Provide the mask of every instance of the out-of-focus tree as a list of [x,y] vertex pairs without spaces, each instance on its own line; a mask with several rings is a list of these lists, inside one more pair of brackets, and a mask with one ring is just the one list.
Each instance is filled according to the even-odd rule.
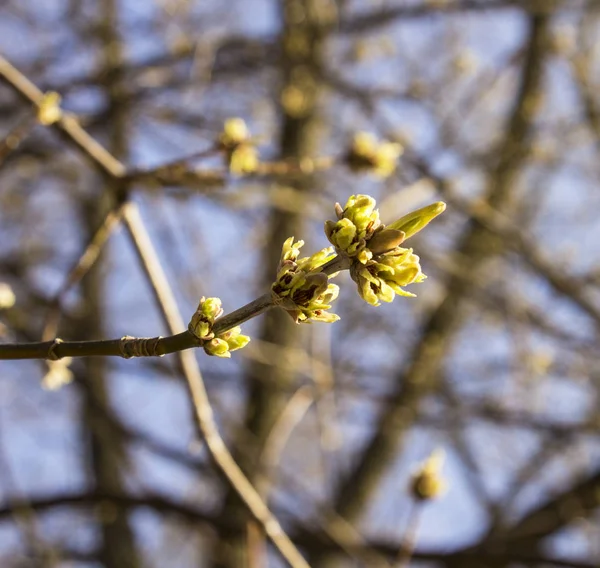
[[[599,0],[295,0],[267,1],[1,0],[0,9],[0,311],[1,356],[15,345],[43,345],[48,359],[0,362],[0,566],[151,566],[420,566],[453,568],[564,567],[591,568],[600,564],[600,370],[597,359],[600,319],[600,225],[595,221],[600,198]],[[296,324],[283,309],[271,309],[243,324],[252,341],[229,359],[207,356],[203,349],[190,350],[181,314],[193,314],[201,297],[220,297],[226,315],[269,292],[286,238],[304,239],[307,256],[328,245],[322,223],[335,217],[333,206],[361,193],[375,196],[384,224],[431,202],[446,201],[448,211],[410,240],[429,279],[409,289],[418,295],[373,308],[361,299],[347,270],[339,275],[338,323]],[[60,347],[64,342],[107,339],[91,357],[57,358],[62,349],[86,350],[85,343]],[[168,345],[166,357],[142,357]],[[139,342],[124,337],[159,337],[166,340]]]

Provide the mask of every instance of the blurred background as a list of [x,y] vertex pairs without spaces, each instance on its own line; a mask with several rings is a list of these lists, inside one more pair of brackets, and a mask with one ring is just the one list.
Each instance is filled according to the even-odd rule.
[[[61,313],[56,335],[71,340],[168,335],[126,230],[113,222],[99,259],[80,281],[59,295],[71,268],[125,195],[137,204],[187,322],[202,295],[220,297],[227,313],[269,290],[285,238],[305,239],[307,255],[328,245],[321,226],[334,217],[333,204],[360,192],[376,197],[384,223],[432,201],[446,200],[448,211],[410,241],[429,279],[409,289],[418,295],[374,308],[361,300],[347,272],[337,278],[342,293],[333,307],[341,322],[295,326],[286,314],[272,311],[243,325],[253,342],[226,361],[196,353],[220,430],[234,456],[313,567],[418,566],[435,568],[592,567],[600,565],[600,364],[598,360],[600,203],[600,1],[596,0],[80,0],[0,0],[0,54],[41,89],[61,93],[63,108],[128,168],[129,178],[115,183],[59,129],[38,124],[35,110],[0,74],[0,333],[2,342],[39,341],[51,314]],[[158,359],[78,358],[68,368],[39,361],[0,362],[0,565],[8,567],[257,567],[286,565],[211,462],[194,425],[190,401],[174,355]],[[243,117],[267,167],[254,173],[231,172],[215,144],[229,117]],[[403,153],[390,177],[350,169],[345,158],[357,130],[403,145]],[[445,493],[428,502],[417,502],[409,487],[419,466],[436,448],[444,452]]]

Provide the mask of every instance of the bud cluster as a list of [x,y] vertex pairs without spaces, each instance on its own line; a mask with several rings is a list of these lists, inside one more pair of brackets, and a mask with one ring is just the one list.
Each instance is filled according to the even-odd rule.
[[338,285],[330,284],[328,275],[320,271],[321,267],[335,256],[332,247],[325,248],[309,257],[298,258],[300,249],[305,243],[301,241],[294,242],[294,237],[290,237],[284,242],[276,279],[271,288],[274,300],[279,306],[287,311],[296,323],[319,321],[330,323],[337,321],[340,317],[327,311],[331,308],[331,303],[337,298],[339,291]]
[[346,157],[346,162],[350,168],[356,171],[368,170],[380,177],[386,178],[393,173],[396,168],[398,159],[403,154],[403,147],[399,144],[386,141],[378,141],[372,134],[365,132],[359,132],[354,135],[353,143]]
[[338,202],[335,207],[337,221],[326,221],[325,226],[325,233],[330,242],[334,245],[337,253],[346,256],[350,261],[350,275],[357,284],[360,296],[369,304],[377,306],[380,301],[391,302],[397,294],[403,296],[415,296],[401,288],[409,284],[422,282],[426,277],[421,270],[418,256],[414,254],[412,249],[407,249],[400,246],[405,240],[420,230],[445,209],[445,203],[439,202],[410,213],[387,227],[381,223],[375,200],[367,195],[352,195],[343,209]]
[[254,173],[258,169],[260,161],[258,151],[251,138],[250,133],[244,120],[240,118],[230,118],[225,121],[223,131],[219,138],[219,149],[224,151],[229,167],[230,172],[235,175],[241,175]]
[[220,299],[214,297],[208,298],[202,297],[198,306],[189,324],[188,329],[196,338],[202,341],[202,346],[207,354],[227,358],[231,357],[230,352],[244,347],[250,341],[249,337],[241,334],[241,327],[238,326],[216,336],[213,331],[213,326],[215,321],[223,312]]

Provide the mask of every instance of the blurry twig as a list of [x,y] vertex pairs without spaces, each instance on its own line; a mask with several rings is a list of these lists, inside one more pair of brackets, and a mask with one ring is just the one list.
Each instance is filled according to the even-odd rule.
[[273,477],[277,463],[293,430],[301,421],[310,407],[314,400],[311,387],[307,385],[301,387],[290,397],[279,416],[274,423],[258,458],[260,477],[256,483],[257,489],[261,495],[266,496],[274,482]]
[[[308,386],[303,386],[298,389],[287,402],[282,411],[274,423],[258,458],[258,474],[255,484],[257,491],[266,502],[272,486],[275,482],[276,467],[280,457],[294,428],[300,423],[313,402],[312,389]],[[248,522],[247,534],[249,558],[255,567],[266,566],[264,553],[265,549],[263,537],[255,521]],[[259,558],[263,558],[263,562],[258,562]]]
[[330,327],[319,329],[320,335],[316,330],[312,335],[312,346],[311,369],[316,391],[315,404],[319,433],[319,437],[321,453],[322,475],[325,485],[328,487],[335,474],[333,459],[335,450],[339,442],[337,428],[337,410],[334,389],[334,376],[331,358],[331,336]]
[[408,568],[410,560],[415,549],[422,508],[422,503],[412,499],[407,526],[404,533],[401,546],[398,553],[397,560],[394,568]]
[[0,142],[0,166],[12,151],[16,150],[21,143],[36,125],[37,121],[35,117],[28,116],[20,121]]
[[10,494],[19,498],[23,503],[22,507],[14,509],[13,514],[15,524],[22,534],[23,541],[29,548],[33,552],[37,555],[41,566],[51,566],[51,563],[44,562],[50,552],[47,545],[40,536],[36,525],[35,510],[31,507],[27,505],[28,499],[21,490],[17,480],[14,476],[9,458],[5,450],[5,446],[3,438],[3,425],[0,429],[0,476],[2,479],[5,491]]
[[49,312],[46,317],[46,321],[42,335],[42,340],[47,341],[56,336],[61,312],[61,305],[65,296],[72,286],[81,280],[94,264],[111,234],[116,228],[121,220],[123,204],[121,203],[114,208],[110,210],[99,227],[95,232],[81,255],[73,265],[59,290],[51,300]]

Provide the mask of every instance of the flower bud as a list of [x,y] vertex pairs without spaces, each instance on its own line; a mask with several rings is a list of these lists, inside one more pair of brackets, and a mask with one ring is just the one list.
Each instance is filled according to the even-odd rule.
[[403,249],[398,247],[389,253],[377,256],[375,260],[371,260],[362,265],[356,264],[351,266],[350,273],[353,280],[357,283],[359,295],[368,303],[375,306],[379,305],[380,301],[389,302],[393,301],[395,295],[408,296],[415,296],[411,293],[406,291],[401,287],[413,283],[418,283],[424,280],[425,276],[421,271],[418,256],[413,254],[411,249]]
[[377,175],[381,177],[387,177],[393,173],[396,167],[398,159],[404,150],[400,144],[385,141],[379,142],[372,134],[364,132],[359,132],[354,135],[353,143],[346,159],[349,166],[355,170],[370,170]]
[[431,221],[446,209],[446,204],[443,202],[437,202],[412,212],[406,215],[386,227],[389,229],[396,229],[405,233],[405,239],[409,238],[424,228]]
[[441,474],[444,458],[444,454],[442,450],[435,450],[426,461],[422,464],[417,472],[413,476],[410,488],[414,498],[419,501],[426,501],[435,499],[442,496],[447,489],[447,483]]
[[215,356],[223,358],[230,358],[231,356],[228,343],[224,340],[219,338],[214,338],[203,345],[204,350],[208,355]]
[[250,133],[244,120],[237,117],[235,118],[229,118],[225,121],[223,131],[219,139],[221,147],[227,149],[232,149],[249,140],[250,136]]
[[215,319],[219,317],[223,312],[220,299],[215,297],[208,298],[202,297],[195,312],[192,317],[187,329],[198,339],[203,340],[211,340],[214,336],[212,329]]
[[310,256],[298,259],[299,249],[304,244],[302,240],[294,244],[294,240],[292,236],[284,242],[276,279],[271,288],[273,298],[277,305],[288,313],[296,323],[306,322],[312,320],[332,322],[339,318],[333,314],[324,313],[332,307],[324,300],[332,300],[338,295],[332,291],[338,287],[329,283],[329,277],[321,271],[321,267],[332,259],[335,255],[332,247],[325,248]]
[[51,125],[60,120],[62,116],[62,111],[60,107],[61,97],[58,93],[52,91],[44,94],[42,99],[39,104],[38,108],[37,117],[40,124],[47,126]]
[[234,175],[238,175],[251,174],[256,172],[260,164],[259,155],[257,148],[250,144],[240,144],[229,153],[229,171]]
[[[343,250],[347,250],[352,243],[357,233],[357,227],[350,219],[344,218],[333,224],[333,226],[330,225],[330,236],[328,236],[329,240],[339,249]],[[328,223],[333,223],[329,221]]]

